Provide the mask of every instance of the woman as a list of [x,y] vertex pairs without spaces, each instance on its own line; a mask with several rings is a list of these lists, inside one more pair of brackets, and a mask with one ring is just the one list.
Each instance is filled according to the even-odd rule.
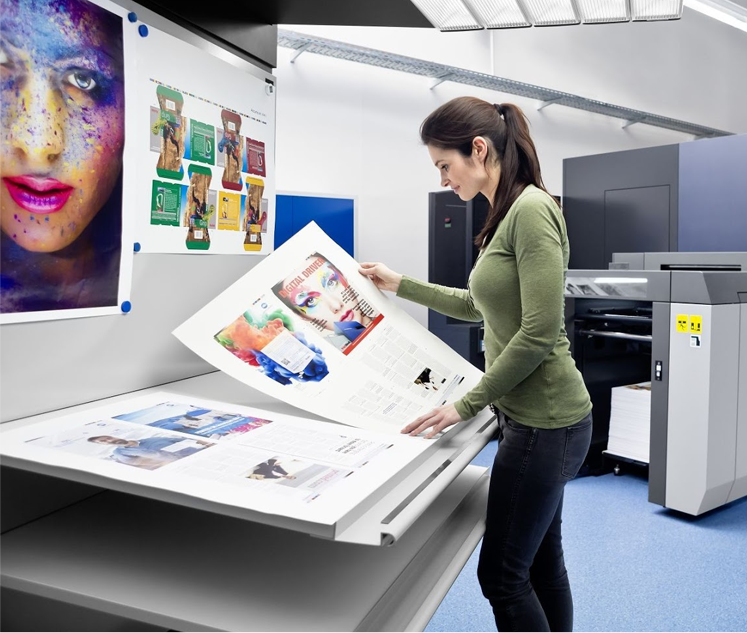
[[2,232],[0,271],[0,312],[26,312],[117,305],[121,243],[121,178],[124,137],[124,86],[121,17],[83,0],[60,0],[56,2],[33,0],[2,0],[2,20],[0,24],[0,107],[2,114],[2,146],[0,154],[0,225]]
[[402,432],[416,435],[429,430],[428,439],[453,424],[470,419],[486,406],[499,408],[500,443],[491,477],[486,524],[478,571],[482,591],[491,604],[499,631],[572,631],[573,604],[561,546],[561,518],[564,484],[576,475],[586,455],[591,437],[591,401],[570,354],[564,323],[564,279],[569,257],[568,239],[562,213],[543,185],[537,156],[523,112],[513,104],[493,105],[475,98],[463,97],[446,103],[428,116],[421,126],[421,138],[441,176],[441,186],[450,186],[463,201],[483,193],[492,204],[485,224],[475,242],[482,247],[465,291],[429,284],[396,273],[379,263],[363,263],[359,272],[370,277],[379,287],[461,320],[484,321],[487,371],[478,385],[458,401],[438,408],[409,424]]

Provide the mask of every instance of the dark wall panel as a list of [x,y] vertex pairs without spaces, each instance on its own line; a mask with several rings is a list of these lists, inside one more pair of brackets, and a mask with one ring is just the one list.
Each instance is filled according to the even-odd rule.
[[680,144],[680,204],[679,251],[747,251],[747,134],[710,139]]
[[678,144],[565,159],[563,177],[563,207],[567,225],[570,244],[570,269],[603,269],[608,267],[609,261],[605,248],[605,192],[616,190],[656,187],[670,187],[669,249],[677,250],[678,161]]
[[606,262],[611,262],[613,253],[638,252],[666,252],[671,250],[670,239],[670,188],[667,184],[661,186],[611,190],[605,191],[605,210],[604,256]]

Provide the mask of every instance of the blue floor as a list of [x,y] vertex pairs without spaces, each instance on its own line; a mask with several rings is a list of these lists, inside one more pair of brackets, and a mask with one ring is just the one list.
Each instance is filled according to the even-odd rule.
[[[664,509],[647,501],[647,480],[636,473],[627,472],[621,476],[608,475],[583,477],[570,482],[566,487],[563,522],[565,556],[574,595],[576,631],[747,631],[747,497],[697,518]],[[425,631],[496,631],[490,607],[482,596],[476,577],[478,546],[427,627]],[[473,463],[490,467],[498,445],[492,441],[476,458]]]

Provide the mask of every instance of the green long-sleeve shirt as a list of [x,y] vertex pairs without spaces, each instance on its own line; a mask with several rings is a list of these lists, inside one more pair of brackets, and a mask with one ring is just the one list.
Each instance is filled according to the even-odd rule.
[[564,286],[569,257],[569,248],[565,223],[559,208],[553,199],[539,188],[529,184],[512,205],[489,244],[482,249],[469,279],[469,289],[450,288],[403,277],[397,295],[421,304],[449,316],[468,321],[484,321],[485,333],[486,372],[479,384],[454,404],[462,419],[469,419],[491,403],[520,423],[539,428],[559,428],[578,422],[591,412],[591,402],[582,378],[571,356],[564,324]]

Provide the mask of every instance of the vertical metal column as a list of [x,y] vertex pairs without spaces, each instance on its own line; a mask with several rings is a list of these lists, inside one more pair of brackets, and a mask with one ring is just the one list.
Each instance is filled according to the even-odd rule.
[[670,317],[670,303],[653,302],[652,342],[651,399],[649,477],[649,501],[664,506],[666,498],[667,432],[668,427],[670,359],[669,348],[671,315]]

